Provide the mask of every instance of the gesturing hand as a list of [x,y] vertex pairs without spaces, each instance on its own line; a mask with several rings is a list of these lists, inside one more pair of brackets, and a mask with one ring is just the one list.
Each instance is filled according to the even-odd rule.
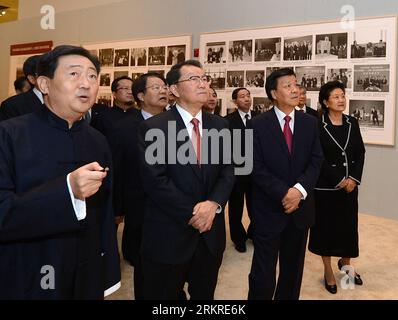
[[107,175],[108,168],[102,168],[97,162],[93,162],[77,169],[70,174],[69,179],[70,185],[75,198],[82,200],[91,196],[97,192],[102,184],[103,180]]

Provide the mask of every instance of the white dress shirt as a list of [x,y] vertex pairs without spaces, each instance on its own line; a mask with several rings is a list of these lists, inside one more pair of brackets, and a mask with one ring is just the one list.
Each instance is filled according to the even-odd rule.
[[44,100],[43,95],[38,89],[34,87],[33,90],[33,91],[38,98],[41,102],[43,104],[44,104]]
[[153,115],[150,113],[142,109],[141,108],[141,113],[144,119],[145,120],[146,120],[152,117]]
[[246,117],[244,116],[249,115],[248,119],[249,121],[252,117],[251,114],[251,110],[248,110],[250,111],[246,113],[242,111],[239,108],[238,111],[240,115],[245,126],[246,126]]
[[[287,115],[276,106],[274,106],[275,113],[278,119],[282,131],[282,133],[284,128],[285,122],[284,117]],[[301,192],[302,196],[302,200],[305,200],[307,196],[307,192],[306,191],[300,183],[296,183],[293,187],[297,189]],[[294,129],[295,113],[295,109],[293,109],[289,115],[291,119],[289,123],[289,126],[292,132],[293,135],[294,133]]]

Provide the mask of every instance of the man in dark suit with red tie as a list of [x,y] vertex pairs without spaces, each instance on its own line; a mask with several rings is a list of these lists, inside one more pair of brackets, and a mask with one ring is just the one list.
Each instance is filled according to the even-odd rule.
[[[313,189],[317,181],[323,157],[318,135],[317,123],[316,118],[294,110],[299,98],[296,77],[291,69],[284,68],[274,71],[266,80],[266,94],[273,102],[274,106],[272,110],[253,119],[249,124],[253,128],[254,138],[253,156],[254,160],[252,177],[253,183],[252,221],[254,228],[254,252],[251,270],[249,277],[249,299],[260,299],[295,300],[299,298],[304,262],[308,229],[314,222],[314,212]],[[279,277],[276,285],[276,267],[279,257]]]
[[[185,282],[189,283],[188,291],[192,300],[213,300],[226,239],[223,209],[228,199],[234,183],[233,167],[229,159],[224,159],[223,149],[224,139],[218,139],[219,147],[215,149],[212,141],[200,137],[211,129],[213,133],[228,129],[227,121],[218,116],[202,112],[202,107],[207,101],[209,88],[208,79],[199,61],[189,60],[173,66],[167,76],[167,81],[173,94],[176,98],[176,105],[169,110],[142,122],[142,129],[139,142],[142,158],[142,177],[143,187],[146,194],[145,210],[141,250],[144,279],[144,299],[178,300]],[[217,150],[220,158],[215,162],[211,160]],[[186,154],[187,149],[190,155],[188,163],[184,163]]]
[[[250,175],[241,175],[236,177],[235,184],[230,196],[229,202],[229,223],[231,239],[235,245],[235,249],[239,252],[246,252],[246,241],[248,238],[252,238],[251,231],[251,225],[249,224],[247,231],[247,233],[242,223],[242,218],[244,205],[244,201],[246,198],[246,205],[249,218],[251,217],[251,188]],[[228,121],[231,132],[234,130],[240,130],[240,140],[241,154],[245,149],[245,143],[244,134],[249,121],[255,116],[256,116],[260,113],[250,109],[252,105],[251,92],[247,89],[242,87],[235,89],[232,93],[232,99],[237,106],[237,110],[227,115],[225,118]],[[234,140],[236,136],[232,136]]]

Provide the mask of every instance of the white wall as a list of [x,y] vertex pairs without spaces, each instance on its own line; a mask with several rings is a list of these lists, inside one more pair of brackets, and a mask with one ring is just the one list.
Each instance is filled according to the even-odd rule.
[[125,1],[123,0],[19,0],[19,12],[18,14],[19,20],[31,18],[40,16],[40,11],[42,6],[46,5],[50,5],[54,7],[57,13],[68,11],[72,11],[76,10],[105,5],[108,5],[112,3]]
[[[343,5],[350,4],[354,6],[357,17],[367,17],[398,14],[397,0],[287,0],[281,1],[265,0],[132,0],[117,2],[109,0],[79,0],[60,1],[22,0],[21,3],[29,3],[23,15],[30,18],[0,25],[0,101],[7,96],[9,65],[9,48],[10,44],[47,40],[53,40],[55,45],[68,43],[75,44],[145,38],[186,34],[193,34],[193,48],[199,47],[199,33],[226,30],[296,24],[341,19],[340,9]],[[368,145],[362,185],[360,191],[360,212],[398,219],[398,148]],[[57,12],[56,21],[56,30],[45,31],[40,29],[40,19],[34,15],[41,3],[55,4]],[[95,3],[102,4],[98,7],[89,7]],[[68,9],[73,11],[64,11],[60,8]]]

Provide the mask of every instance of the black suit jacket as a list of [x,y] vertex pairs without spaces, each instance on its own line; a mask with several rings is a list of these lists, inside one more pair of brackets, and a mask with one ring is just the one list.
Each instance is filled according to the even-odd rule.
[[[225,116],[225,118],[228,122],[231,133],[232,133],[234,129],[240,129],[241,131],[241,136],[240,140],[241,148],[241,153],[239,154],[243,154],[245,150],[245,140],[244,135],[246,127],[247,128],[243,122],[238,110],[235,111]],[[237,176],[237,181],[248,181],[249,177],[247,176]],[[251,111],[251,119],[248,121],[250,122],[252,118],[253,118],[260,114],[260,112],[256,111]],[[243,164],[239,164],[238,167],[242,167],[245,165]],[[234,138],[234,135],[231,136]],[[248,122],[247,125],[249,125]],[[232,151],[233,153],[233,148]]]
[[[274,109],[255,117],[250,123],[254,131],[254,164],[252,179],[254,183],[253,192],[252,214],[256,233],[262,231],[276,233],[281,232],[286,225],[289,217],[293,218],[297,227],[310,227],[314,222],[314,209],[313,190],[317,181],[323,158],[318,132],[318,125],[315,118],[301,112],[295,112],[292,155],[290,154],[280,125]],[[282,201],[289,188],[293,187],[296,183],[300,183],[308,194],[306,200],[300,202],[299,209],[289,215],[285,214]]]
[[362,139],[358,122],[355,118],[347,115],[343,115],[343,126],[346,126],[347,136],[343,144],[339,143],[334,136],[331,122],[327,114],[323,114],[320,120],[320,139],[325,159],[323,163],[319,179],[317,185],[317,189],[324,190],[334,190],[341,181],[346,178],[351,178],[360,184],[362,175],[365,155],[365,147]]
[[306,113],[313,116],[317,118],[319,118],[319,116],[318,112],[309,106],[306,106]]
[[41,102],[32,89],[22,94],[13,96],[3,101],[0,107],[0,121],[5,120],[23,115],[29,113],[40,110],[43,107]]
[[[215,216],[211,230],[202,234],[197,230],[187,224],[192,217],[193,208],[197,203],[207,200],[215,201],[223,208],[227,202],[234,183],[233,164],[202,164],[200,168],[197,164],[173,164],[168,159],[169,155],[175,155],[175,151],[169,154],[168,148],[170,141],[176,142],[177,149],[186,143],[192,146],[188,135],[184,141],[177,141],[173,133],[169,131],[168,125],[175,122],[177,133],[187,129],[177,109],[173,107],[172,109],[142,122],[139,145],[141,157],[143,186],[147,197],[144,220],[142,244],[142,253],[144,257],[153,261],[168,264],[178,264],[186,262],[191,259],[195,251],[200,237],[203,237],[206,244],[212,254],[217,257],[221,257],[225,247],[226,237],[225,233],[224,210]],[[145,134],[151,129],[159,129],[165,133],[165,139],[159,143],[165,147],[166,164],[148,164],[145,158],[145,150],[152,144],[144,140]],[[227,122],[220,117],[202,112],[203,129],[213,128],[219,130],[228,128]],[[222,143],[220,143],[220,154],[222,158]]]

